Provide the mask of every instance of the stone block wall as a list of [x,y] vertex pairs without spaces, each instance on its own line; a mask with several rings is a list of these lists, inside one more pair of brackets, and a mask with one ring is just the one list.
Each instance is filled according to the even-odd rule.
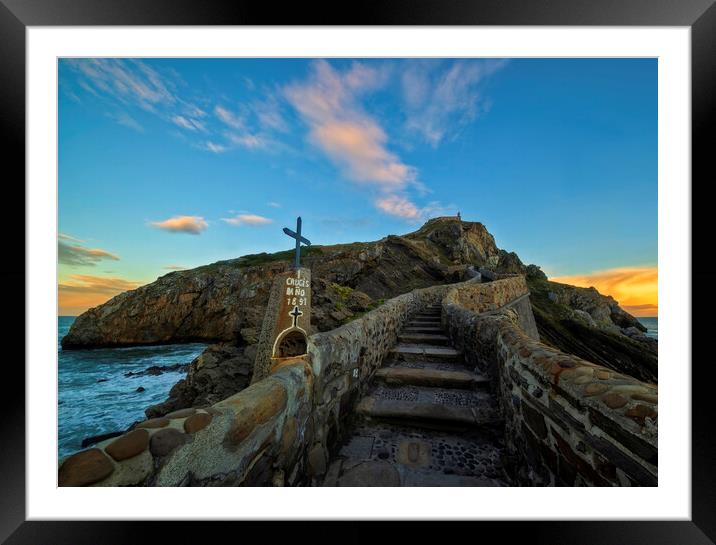
[[[481,312],[462,306],[458,302],[476,300],[464,294],[449,292],[443,303],[444,317],[451,336],[465,352],[468,361],[490,375],[499,393],[501,409],[505,418],[507,446],[517,485],[569,486],[580,485],[603,486],[657,486],[657,442],[658,398],[657,387],[557,350],[541,343],[521,326],[526,309],[513,304],[494,311]],[[505,280],[499,280],[488,284],[493,286]]]
[[452,286],[448,293],[449,301],[474,312],[481,313],[497,310],[513,302],[522,296],[530,294],[525,279],[523,275],[510,275],[505,278],[486,283],[465,283]]
[[311,412],[314,376],[306,357],[285,360],[269,377],[210,407],[202,409],[183,409],[159,418],[148,420],[137,425],[135,429],[117,438],[112,438],[60,461],[58,484],[62,486],[183,486],[294,485],[302,483],[307,459],[306,446],[311,444]]
[[514,309],[519,325],[526,334],[535,340],[540,340],[529,299],[529,292],[524,276],[515,275],[486,283],[466,283],[454,286],[446,294],[442,303],[443,309],[442,318],[444,327],[449,334],[454,346],[463,352],[466,364],[487,374],[496,381],[498,374],[495,359],[489,356],[492,350],[491,343],[482,342],[475,333],[475,325],[478,317],[500,313],[507,309]]

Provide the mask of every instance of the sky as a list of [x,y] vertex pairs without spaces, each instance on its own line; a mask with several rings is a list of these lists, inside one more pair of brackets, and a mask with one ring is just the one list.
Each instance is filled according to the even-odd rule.
[[100,59],[60,59],[58,65],[58,253],[59,315],[74,315],[169,272],[253,253],[281,251],[293,246],[280,228],[294,227],[297,215],[302,217],[304,235],[317,245],[370,240],[413,231],[429,218],[460,213],[465,220],[482,222],[494,236],[499,247],[516,252],[525,263],[537,263],[552,280],[598,288],[639,316],[657,315],[657,60],[649,59]]

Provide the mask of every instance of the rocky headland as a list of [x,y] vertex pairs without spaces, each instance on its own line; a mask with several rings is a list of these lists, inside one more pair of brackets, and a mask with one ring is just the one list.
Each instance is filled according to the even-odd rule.
[[[484,224],[448,217],[431,219],[416,231],[402,236],[390,236],[374,242],[308,247],[301,262],[312,271],[312,332],[329,331],[381,305],[386,300],[414,289],[466,280],[478,269],[498,274],[519,273],[526,275],[541,340],[561,350],[652,383],[657,383],[657,342],[643,335],[645,329],[635,318],[624,311],[613,298],[599,294],[594,288],[579,288],[549,281],[537,265],[524,265],[515,253],[499,249]],[[123,293],[79,316],[62,342],[63,349],[75,349],[189,342],[215,343],[189,365],[187,376],[174,386],[165,402],[146,409],[147,417],[157,417],[185,407],[208,406],[244,388],[250,383],[256,344],[273,278],[291,266],[293,250],[271,254],[253,254],[188,270],[172,272],[145,286]]]

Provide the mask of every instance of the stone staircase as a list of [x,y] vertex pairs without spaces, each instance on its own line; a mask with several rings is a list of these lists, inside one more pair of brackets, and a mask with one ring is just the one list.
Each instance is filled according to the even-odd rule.
[[503,425],[494,396],[489,392],[489,379],[465,366],[461,353],[452,346],[441,325],[441,306],[432,306],[413,316],[399,335],[398,344],[394,347],[356,408],[356,420],[351,432],[331,461],[322,486],[510,486],[502,466],[502,447]]

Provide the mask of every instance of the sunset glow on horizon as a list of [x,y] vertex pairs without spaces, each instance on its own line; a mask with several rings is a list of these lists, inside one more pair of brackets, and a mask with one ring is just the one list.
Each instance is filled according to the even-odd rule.
[[656,317],[658,313],[658,272],[657,267],[624,267],[592,272],[588,274],[552,277],[551,281],[582,287],[595,287],[601,294],[612,296],[624,310],[635,316],[642,317]]

